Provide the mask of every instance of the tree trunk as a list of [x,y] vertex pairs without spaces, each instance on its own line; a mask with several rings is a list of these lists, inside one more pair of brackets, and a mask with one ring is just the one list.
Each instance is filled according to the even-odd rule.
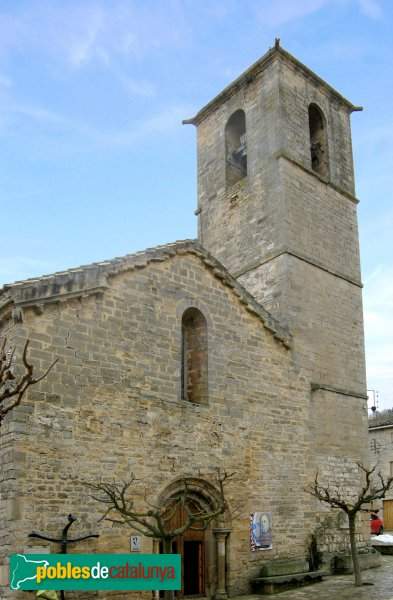
[[[169,539],[165,538],[162,540],[163,544],[163,553],[168,554],[172,554],[172,539]],[[164,600],[174,600],[175,596],[175,594],[173,590],[165,590],[164,593]]]
[[362,586],[362,579],[359,561],[356,543],[355,532],[356,534],[356,527],[355,523],[356,519],[356,513],[348,513],[349,528],[350,544],[351,550],[351,554],[355,579],[355,586]]

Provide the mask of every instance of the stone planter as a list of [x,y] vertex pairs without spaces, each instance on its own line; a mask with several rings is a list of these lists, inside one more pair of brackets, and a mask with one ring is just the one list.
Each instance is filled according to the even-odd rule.
[[387,555],[393,555],[393,544],[373,544],[373,548],[375,548],[380,554]]
[[[359,560],[360,568],[362,571],[367,569],[381,566],[381,557],[380,553],[373,549],[371,549],[366,553],[359,553]],[[350,554],[341,554],[335,556],[335,563],[334,572],[337,574],[349,574],[353,573],[352,559]]]

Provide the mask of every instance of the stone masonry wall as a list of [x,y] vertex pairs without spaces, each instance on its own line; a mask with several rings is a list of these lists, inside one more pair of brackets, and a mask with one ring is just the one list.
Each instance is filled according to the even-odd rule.
[[[393,463],[393,426],[383,427],[376,429],[369,430],[368,439],[368,456],[369,464],[373,466],[377,464],[377,471],[381,472],[386,479],[391,475],[391,463]],[[393,500],[393,489],[391,488],[386,495],[386,499]],[[383,508],[383,502],[374,502],[374,507]],[[372,425],[372,418],[370,418],[369,425]]]
[[[198,127],[198,207],[200,211],[199,220],[199,238],[202,244],[234,274],[246,266],[260,260],[261,256],[270,253],[280,245],[280,240],[275,234],[280,218],[281,205],[278,200],[279,182],[277,175],[277,161],[272,157],[279,148],[278,128],[279,116],[278,90],[279,62],[272,62],[268,71],[264,71],[220,106],[205,120]],[[230,116],[239,108],[244,109],[246,116],[247,161],[247,177],[227,189],[225,179],[225,126]]]
[[[140,479],[134,491],[142,507],[145,487],[153,500],[178,476],[197,476],[214,483],[216,466],[237,474],[228,487],[228,503],[240,511],[232,518],[229,546],[229,588],[232,594],[248,591],[250,579],[258,573],[262,562],[275,557],[305,554],[310,524],[305,515],[311,500],[304,494],[309,439],[306,424],[309,383],[292,361],[290,352],[266,330],[260,320],[246,311],[236,296],[206,269],[197,257],[186,255],[115,276],[102,296],[46,305],[42,316],[31,309],[24,309],[24,323],[17,325],[16,339],[20,346],[27,336],[32,340],[33,358],[42,369],[56,356],[61,360],[48,378],[31,391],[23,404],[7,422],[2,437],[13,431],[14,458],[18,474],[18,486],[12,544],[2,550],[5,555],[37,544],[26,536],[33,529],[57,535],[70,511],[80,518],[79,531],[100,531],[100,540],[78,547],[79,551],[128,552],[130,532],[97,523],[101,509],[74,479],[127,479],[132,471]],[[195,306],[203,312],[208,322],[209,396],[207,406],[180,401],[181,316],[188,306]],[[256,510],[271,510],[273,514],[273,551],[251,553],[249,547],[249,513]],[[28,598],[26,593],[9,593],[2,587],[1,598]],[[151,551],[151,543],[144,539],[142,550]],[[10,522],[1,522],[2,536]],[[132,593],[120,597],[141,597]]]
[[259,293],[267,290],[268,307],[277,318],[282,317],[289,326],[294,336],[293,348],[296,353],[295,359],[302,365],[308,364],[313,383],[323,384],[333,386],[362,395],[366,394],[365,381],[363,327],[361,289],[346,281],[292,256],[285,255],[238,279],[263,303],[266,298]]
[[[350,127],[348,107],[335,98],[315,79],[306,76],[286,60],[276,57],[264,69],[238,89],[224,102],[216,106],[198,125],[198,188],[199,238],[202,244],[236,276],[248,271],[286,249],[298,250],[317,260],[321,251],[328,268],[343,268],[343,273],[350,273],[352,278],[359,280],[358,234],[356,220],[356,207],[353,203],[354,183]],[[244,110],[246,116],[247,176],[232,187],[225,184],[225,126],[230,116],[238,109]],[[308,107],[312,102],[317,104],[325,114],[329,151],[329,178],[322,179],[311,170],[310,136],[308,118]]]
[[350,124],[350,114],[346,105],[341,103],[322,85],[310,77],[305,77],[303,72],[287,61],[280,61],[280,95],[281,115],[280,130],[282,150],[305,167],[311,169],[310,140],[308,118],[308,108],[311,103],[315,103],[322,111],[326,121],[328,140],[329,180],[334,184],[350,194],[354,194],[354,179]]
[[360,283],[360,266],[357,218],[357,205],[350,199],[320,180],[314,174],[306,172],[283,157],[280,161],[280,179],[282,187],[282,196],[285,207],[284,211],[285,244],[290,251],[315,262],[326,269]]
[[[332,484],[339,473],[332,465],[341,460],[340,474],[346,471],[354,489],[358,484],[352,466],[356,461],[365,459],[367,428],[365,400],[366,391],[361,283],[349,107],[317,79],[289,60],[276,55],[256,76],[233,90],[232,96],[216,106],[198,125],[198,178],[200,238],[204,246],[216,256],[249,292],[293,333],[292,355],[294,363],[309,375],[309,412],[306,422],[310,432],[309,473],[326,466]],[[224,176],[225,156],[223,146],[225,125],[232,112],[239,108],[245,110],[247,131],[247,158],[251,164],[247,176],[236,186],[226,189]],[[327,130],[329,161],[329,177],[323,178],[312,172],[308,112],[309,103],[316,103],[324,114]],[[327,444],[325,431],[331,432]],[[341,546],[346,536],[341,536]]]
[[[15,447],[15,438],[19,425],[9,422],[9,419],[4,421],[0,433],[0,503],[0,549],[1,554],[0,563],[0,585],[5,585],[8,580],[8,566],[7,557],[11,552],[12,546],[12,542],[15,536],[15,529],[17,521],[20,516],[17,499],[18,494],[16,478],[19,476],[18,465],[18,459],[20,458]],[[0,326],[0,339],[6,337],[9,347],[13,346],[15,339],[14,337],[15,331],[12,321],[7,321]]]

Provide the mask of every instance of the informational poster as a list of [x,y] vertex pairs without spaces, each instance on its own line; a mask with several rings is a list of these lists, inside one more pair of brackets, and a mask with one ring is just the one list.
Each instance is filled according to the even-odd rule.
[[250,546],[252,551],[263,550],[268,550],[272,549],[272,516],[271,512],[255,512],[250,514]]

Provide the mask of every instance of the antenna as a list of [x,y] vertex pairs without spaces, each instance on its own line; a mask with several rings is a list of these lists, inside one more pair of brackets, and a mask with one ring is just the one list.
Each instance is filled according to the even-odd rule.
[[379,407],[379,391],[374,389],[368,389],[367,392],[368,403],[368,407],[372,412],[375,417],[377,411]]

